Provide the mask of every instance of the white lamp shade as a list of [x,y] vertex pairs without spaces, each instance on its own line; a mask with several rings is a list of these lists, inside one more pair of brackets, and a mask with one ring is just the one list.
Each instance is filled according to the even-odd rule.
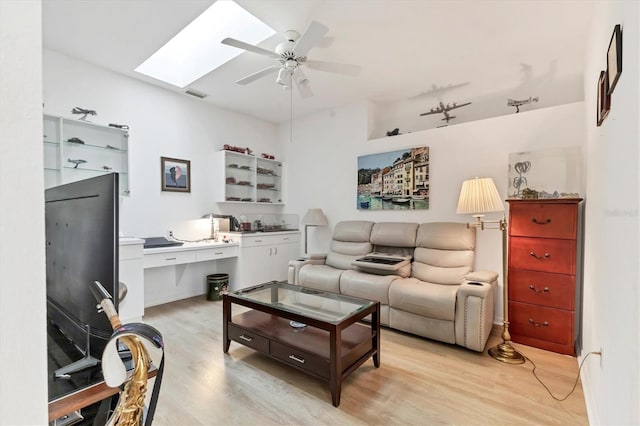
[[490,212],[495,212],[504,211],[504,205],[493,180],[490,178],[476,178],[463,182],[457,208],[457,214],[480,214]]
[[326,217],[320,208],[313,208],[308,210],[302,220],[302,223],[306,225],[319,226],[327,226],[328,222]]

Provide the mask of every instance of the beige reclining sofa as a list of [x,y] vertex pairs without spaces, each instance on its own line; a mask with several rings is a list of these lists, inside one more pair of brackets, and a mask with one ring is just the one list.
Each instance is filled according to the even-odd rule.
[[[381,324],[393,328],[443,342],[459,345],[475,351],[483,351],[493,324],[494,289],[498,274],[491,271],[472,271],[474,256],[476,230],[463,223],[439,222],[418,224],[414,223],[358,221],[344,221],[336,224],[329,251],[326,255],[312,255],[304,259],[292,260],[289,265],[288,281],[293,284],[377,301],[381,303]],[[394,270],[382,269],[355,260],[372,253],[385,253],[400,256],[412,256],[411,262]]]

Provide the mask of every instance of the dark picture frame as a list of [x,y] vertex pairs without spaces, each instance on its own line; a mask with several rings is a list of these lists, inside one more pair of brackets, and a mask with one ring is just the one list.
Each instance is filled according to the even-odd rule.
[[614,28],[607,52],[607,64],[608,86],[608,94],[611,95],[619,79],[622,69],[622,36],[620,24],[617,24]]
[[608,114],[610,109],[610,97],[608,87],[608,82],[609,80],[607,71],[601,71],[598,81],[597,102],[597,126],[600,126]]
[[191,192],[191,181],[190,183],[191,173],[190,162],[191,161],[167,157],[161,157],[161,191],[180,192]]

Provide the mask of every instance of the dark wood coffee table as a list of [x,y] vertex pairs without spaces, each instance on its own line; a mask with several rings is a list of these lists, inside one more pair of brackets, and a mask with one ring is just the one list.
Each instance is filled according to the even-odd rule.
[[[342,381],[372,356],[375,367],[380,366],[380,302],[373,301],[331,293],[274,281],[223,295],[223,351],[227,354],[232,340],[270,356],[292,367],[329,382],[333,405],[337,407],[340,402]],[[252,309],[232,316],[232,304],[245,306]],[[371,320],[368,325],[359,322],[369,315]],[[305,324],[302,327],[290,321]]]

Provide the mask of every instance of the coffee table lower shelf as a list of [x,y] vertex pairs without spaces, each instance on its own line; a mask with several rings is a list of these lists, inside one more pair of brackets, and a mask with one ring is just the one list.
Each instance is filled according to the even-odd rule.
[[[374,305],[374,321],[368,326],[356,322],[342,328],[338,324],[332,331],[310,326],[296,329],[290,325],[290,320],[274,314],[253,309],[231,317],[230,313],[231,305],[229,298],[225,298],[224,304],[225,318],[223,326],[224,338],[223,349],[226,354],[229,350],[230,342],[234,341],[271,357],[301,371],[329,382],[333,405],[337,407],[340,402],[341,385],[343,380],[372,356],[375,366],[379,368],[379,304]],[[364,312],[361,319],[368,314]]]

